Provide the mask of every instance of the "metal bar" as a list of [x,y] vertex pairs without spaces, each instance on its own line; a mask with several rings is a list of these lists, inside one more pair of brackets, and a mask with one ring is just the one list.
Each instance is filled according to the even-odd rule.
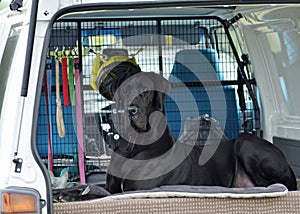
[[32,58],[34,42],[34,39],[36,27],[36,22],[38,6],[38,0],[34,0],[36,1],[32,1],[31,16],[30,15],[29,29],[27,41],[26,55],[24,67],[22,84],[21,91],[21,96],[26,97],[27,97],[29,80],[30,75],[30,71]]
[[[224,28],[225,32],[228,38],[230,46],[232,47],[233,53],[237,61],[238,65],[238,70],[240,73],[243,79],[248,90],[250,96],[253,102],[255,115],[255,121],[256,131],[259,131],[261,127],[260,124],[260,111],[259,107],[258,102],[254,93],[252,89],[251,84],[248,79],[243,68],[243,63],[240,59],[238,55],[238,53],[236,49],[230,33],[229,30],[230,25],[231,27],[231,22],[224,20],[222,21]],[[236,21],[236,19],[232,19],[229,21]]]

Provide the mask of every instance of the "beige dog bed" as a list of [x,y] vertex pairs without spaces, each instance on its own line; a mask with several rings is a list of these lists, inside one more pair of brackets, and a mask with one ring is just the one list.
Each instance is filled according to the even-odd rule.
[[233,214],[248,213],[266,213],[271,214],[286,213],[300,213],[300,191],[294,191],[288,192],[286,188],[280,184],[276,184],[266,188],[249,188],[243,193],[240,189],[230,188],[221,188],[219,193],[215,191],[220,187],[211,187],[208,192],[204,192],[204,188],[196,191],[189,191],[177,189],[170,190],[165,188],[161,189],[156,189],[149,191],[132,192],[114,195],[99,199],[87,201],[79,202],[58,203],[54,204],[54,213],[68,213],[72,214],[91,213],[157,213],[178,213],[182,214],[189,213],[229,213]]

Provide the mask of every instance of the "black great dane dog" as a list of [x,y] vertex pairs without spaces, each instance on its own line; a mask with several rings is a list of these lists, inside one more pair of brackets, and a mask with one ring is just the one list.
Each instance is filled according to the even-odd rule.
[[209,143],[202,146],[193,146],[181,141],[177,141],[172,135],[166,124],[163,105],[164,98],[170,88],[169,82],[159,75],[151,72],[140,72],[129,77],[125,76],[111,85],[110,89],[116,103],[115,112],[124,112],[121,114],[117,113],[113,114],[114,129],[119,133],[114,135],[117,140],[108,170],[107,179],[107,190],[112,193],[134,190],[145,190],[164,185],[209,185],[229,187],[242,187],[267,186],[276,183],[282,183],[290,190],[296,190],[296,180],[295,176],[282,152],[270,142],[247,133],[242,133],[233,140],[227,140],[221,136],[216,142]]

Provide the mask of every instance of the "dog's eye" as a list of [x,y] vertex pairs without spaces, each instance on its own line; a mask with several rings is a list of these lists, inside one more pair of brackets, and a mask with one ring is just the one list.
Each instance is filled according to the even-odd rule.
[[137,114],[138,110],[139,109],[135,106],[130,106],[128,109],[129,112],[132,116]]

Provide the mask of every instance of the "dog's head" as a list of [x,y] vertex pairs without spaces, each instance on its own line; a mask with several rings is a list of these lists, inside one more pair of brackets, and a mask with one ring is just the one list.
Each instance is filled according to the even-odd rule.
[[123,109],[125,116],[129,116],[128,117],[130,124],[135,130],[140,133],[149,131],[152,128],[149,122],[149,118],[152,113],[158,111],[163,113],[164,107],[164,99],[166,95],[170,89],[170,83],[166,79],[159,75],[155,73],[151,72],[141,72],[128,77],[123,81],[117,83],[110,89],[114,90],[112,92],[117,109]]

